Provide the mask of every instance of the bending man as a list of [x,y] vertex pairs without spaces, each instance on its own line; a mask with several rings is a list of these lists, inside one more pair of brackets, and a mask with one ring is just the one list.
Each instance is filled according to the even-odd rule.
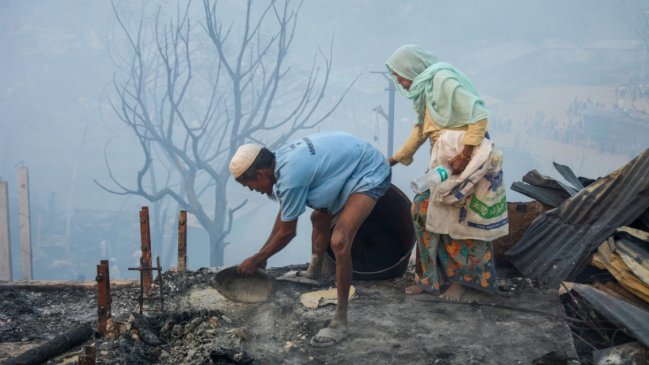
[[[240,145],[230,163],[230,170],[236,181],[250,189],[277,199],[280,204],[280,209],[269,237],[259,251],[241,263],[238,270],[243,273],[252,273],[259,267],[263,267],[267,259],[281,250],[295,237],[298,217],[304,212],[307,206],[314,209],[311,215],[312,228],[312,254],[309,269],[301,275],[317,280],[321,275],[323,259],[329,244],[335,256],[336,267],[337,307],[329,326],[320,330],[310,341],[312,345],[321,347],[330,346],[344,339],[348,333],[347,312],[349,291],[352,277],[351,248],[355,236],[359,228],[372,211],[377,201],[389,189],[391,176],[390,167],[385,157],[370,144],[352,135],[340,132],[329,132],[311,135],[281,147],[274,152],[253,144]],[[335,226],[331,228],[335,218]]]

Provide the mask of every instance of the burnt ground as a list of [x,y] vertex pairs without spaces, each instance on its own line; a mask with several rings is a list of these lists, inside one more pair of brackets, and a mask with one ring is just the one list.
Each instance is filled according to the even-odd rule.
[[[466,304],[437,301],[433,295],[405,296],[402,291],[411,281],[411,272],[395,279],[380,281],[353,281],[358,296],[350,302],[350,337],[338,346],[323,349],[310,346],[307,342],[333,314],[334,305],[309,310],[298,302],[300,294],[316,289],[299,284],[277,281],[277,290],[268,302],[260,304],[246,304],[229,301],[214,288],[215,271],[203,269],[193,272],[164,274],[165,312],[138,314],[138,286],[112,287],[112,332],[105,337],[89,340],[85,345],[97,343],[97,364],[226,364],[230,363],[273,364],[372,364],[398,363],[419,364],[527,364],[552,351],[565,353],[569,357],[576,357],[573,341],[557,291],[540,288],[528,279],[514,276],[506,271],[499,272],[500,291],[494,295],[471,292],[465,296]],[[96,291],[91,289],[57,287],[48,289],[0,285],[0,362],[33,347],[78,324],[96,320]],[[78,347],[48,362],[54,364],[73,362],[82,349]],[[269,269],[270,275],[279,276],[290,268]]]

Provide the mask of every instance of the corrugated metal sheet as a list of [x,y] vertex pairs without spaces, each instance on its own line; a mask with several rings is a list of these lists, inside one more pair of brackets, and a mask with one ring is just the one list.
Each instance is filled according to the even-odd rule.
[[602,178],[580,191],[576,195],[565,201],[558,207],[542,214],[533,222],[520,240],[505,255],[515,267],[526,276],[534,278],[551,287],[558,287],[561,282],[574,279],[587,263],[592,252],[620,226],[629,224],[646,211],[649,206],[649,149],[643,152],[620,169]]
[[552,207],[557,207],[563,203],[570,196],[564,191],[545,187],[537,186],[520,182],[513,182],[510,189],[532,198],[542,203]]
[[[536,170],[531,170],[522,177],[523,182],[514,182],[511,186],[512,190],[523,194],[552,207],[557,207],[567,199],[577,194],[578,190],[573,187],[567,185],[548,176],[542,174]],[[561,173],[561,168],[566,169],[574,176],[571,170],[564,166],[555,163],[555,167]],[[581,188],[584,187],[579,183]]]
[[[555,162],[552,162],[555,168],[562,176],[567,181],[572,184],[572,186],[576,189],[575,192],[584,188],[583,184],[581,182],[571,169],[568,166],[559,164]],[[572,192],[571,195],[575,195]],[[566,191],[570,192],[569,190]]]
[[578,284],[574,284],[573,289],[599,312],[613,323],[620,327],[625,329],[628,334],[634,337],[646,346],[649,346],[649,312],[641,308],[622,300],[613,297],[591,286]]
[[[565,199],[575,195],[579,190],[583,189],[583,185],[580,185],[580,189],[577,189],[552,178],[548,176],[540,174],[536,169],[530,171],[524,175],[522,181],[528,183],[532,185],[541,187],[545,187],[565,192]],[[555,163],[555,167],[564,165],[559,165]],[[557,169],[560,173],[561,172],[558,167]]]

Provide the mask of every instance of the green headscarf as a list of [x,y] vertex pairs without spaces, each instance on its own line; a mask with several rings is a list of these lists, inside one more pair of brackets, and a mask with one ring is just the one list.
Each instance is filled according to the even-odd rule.
[[394,72],[407,79],[412,81],[411,87],[407,91],[399,84],[393,74],[393,80],[400,91],[403,95],[413,100],[414,108],[417,113],[417,125],[421,125],[424,119],[426,107],[435,122],[442,128],[454,128],[474,123],[488,116],[488,112],[484,107],[484,103],[470,80],[460,71],[446,62],[439,62],[437,57],[419,46],[413,45],[404,45],[395,51],[385,63],[390,73]]

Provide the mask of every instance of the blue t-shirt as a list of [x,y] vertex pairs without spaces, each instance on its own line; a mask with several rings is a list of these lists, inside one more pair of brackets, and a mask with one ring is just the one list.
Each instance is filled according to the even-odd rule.
[[353,135],[341,132],[325,132],[311,135],[281,147],[275,151],[276,160],[275,171],[276,180],[275,191],[281,206],[281,221],[293,221],[306,210],[306,206],[315,209],[325,209],[334,214],[338,213],[344,206],[351,193],[368,191],[376,187],[388,177],[391,170],[387,160],[375,147]]

